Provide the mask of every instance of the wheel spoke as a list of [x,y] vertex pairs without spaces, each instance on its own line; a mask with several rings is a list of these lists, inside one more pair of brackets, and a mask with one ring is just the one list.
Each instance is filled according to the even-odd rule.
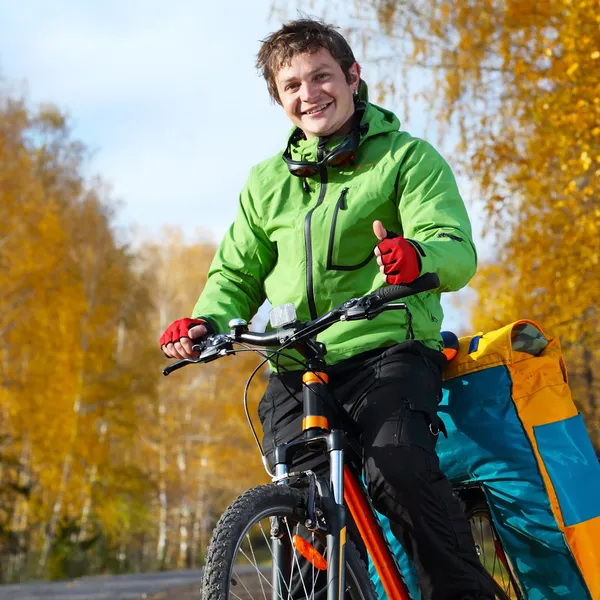
[[495,531],[491,522],[491,517],[479,510],[477,513],[470,517],[470,522],[476,545],[479,551],[479,557],[482,564],[487,573],[492,577],[500,589],[506,594],[508,598],[517,599],[522,598],[515,587],[513,579],[506,566],[506,560],[502,554],[501,556]]
[[[499,562],[498,559],[497,553],[494,551],[493,555],[493,559],[491,571],[491,573],[494,577],[496,574],[496,568]],[[493,543],[493,539],[492,537],[492,541]]]
[[[263,537],[266,543],[266,547],[270,550],[271,557],[275,562],[275,556],[272,549],[270,539],[267,537],[262,525],[262,522],[259,522],[258,524]],[[288,593],[288,598],[290,597],[291,591],[291,580],[289,586],[283,578],[283,573],[278,566],[279,573]],[[269,582],[270,588],[274,589],[273,585]],[[267,580],[265,576],[265,580]]]
[[[244,579],[233,569],[233,573],[236,577],[236,581],[238,581],[244,588],[249,598],[253,598],[251,593],[244,582]],[[266,597],[263,589],[263,592],[264,600],[266,600]],[[232,591],[231,594],[239,598],[240,597],[236,596]]]
[[[272,584],[268,579],[260,570],[257,566],[255,569],[257,574],[259,578],[259,581],[261,585],[261,588],[263,588],[263,580],[272,589],[274,589]],[[240,549],[241,554],[246,558],[250,560],[248,556],[244,551]],[[264,588],[263,590],[263,596],[264,594]],[[283,597],[282,600],[284,600]]]
[[[315,570],[314,561],[311,565],[312,576],[313,586],[311,596],[311,600],[314,600],[316,583],[315,574]],[[314,548],[315,540],[314,530],[311,534],[311,543]]]
[[479,519],[480,529],[480,539],[482,550],[482,554],[484,558],[483,563],[485,568],[487,565],[487,554],[485,546],[485,540],[483,532],[483,519],[481,518]]
[[[292,556],[293,557],[292,566],[292,573],[294,569],[294,563],[297,565],[300,579],[303,588],[305,593],[305,597],[308,599],[309,598],[307,589],[305,583],[304,578],[298,559],[298,554],[294,548]],[[293,540],[293,537],[289,527],[289,524],[286,519],[286,526],[288,534],[290,541]],[[314,581],[313,583],[313,592],[314,590]],[[290,580],[290,588],[291,586],[291,578]]]
[[[291,592],[294,572],[295,563],[292,559],[292,564],[290,572],[289,582],[288,593],[288,600],[292,600],[291,596]],[[289,525],[287,525],[287,520],[286,522],[286,526],[288,529],[288,536],[291,541],[292,537],[290,533],[289,532]],[[299,575],[301,578],[301,573],[299,568]],[[295,550],[291,550],[293,555]]]
[[247,538],[251,553],[252,553],[253,560],[253,564],[257,573],[259,574],[259,582],[261,586],[261,589],[263,594],[264,600],[266,600],[266,596],[263,585],[260,570],[257,563],[255,555],[254,550],[250,536],[247,533],[246,538]]

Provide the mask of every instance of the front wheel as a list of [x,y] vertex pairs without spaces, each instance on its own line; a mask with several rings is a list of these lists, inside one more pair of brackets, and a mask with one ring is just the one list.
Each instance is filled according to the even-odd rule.
[[[283,485],[266,485],[251,489],[236,499],[219,520],[209,545],[203,579],[202,600],[251,600],[255,598],[274,600],[325,600],[327,596],[326,536],[306,529],[304,525],[307,518],[307,494],[302,490]],[[346,546],[345,599],[350,600],[376,600],[376,596],[366,568],[355,546],[349,540]]]

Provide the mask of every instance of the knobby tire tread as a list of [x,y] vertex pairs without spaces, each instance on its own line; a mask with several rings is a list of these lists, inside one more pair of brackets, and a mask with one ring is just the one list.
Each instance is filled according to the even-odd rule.
[[[258,514],[262,513],[268,508],[284,508],[297,510],[299,516],[304,513],[306,502],[306,492],[286,485],[268,484],[249,489],[238,497],[225,511],[216,525],[207,551],[202,586],[202,600],[228,600],[229,571],[240,539],[247,526]],[[366,600],[376,600],[377,597],[366,566],[352,541],[347,539],[346,548],[346,563],[356,579],[362,595]]]

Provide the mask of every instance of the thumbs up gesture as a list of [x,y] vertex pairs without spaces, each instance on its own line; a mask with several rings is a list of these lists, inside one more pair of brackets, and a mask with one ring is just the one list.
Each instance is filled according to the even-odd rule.
[[415,280],[418,276],[420,272],[420,261],[417,253],[414,247],[409,241],[395,233],[387,230],[379,220],[373,221],[373,231],[379,242],[374,250],[380,270],[388,284],[398,284],[409,283]]

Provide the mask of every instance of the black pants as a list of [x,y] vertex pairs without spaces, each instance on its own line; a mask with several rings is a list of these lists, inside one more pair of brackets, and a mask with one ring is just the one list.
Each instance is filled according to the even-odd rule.
[[[439,468],[439,460],[435,451],[438,423],[437,408],[441,392],[441,371],[445,359],[441,353],[433,351],[415,341],[408,341],[395,346],[362,354],[328,368],[330,393],[351,420],[351,428],[362,446],[364,472],[369,494],[376,509],[389,518],[393,532],[415,564],[422,596],[426,600],[461,600],[465,598],[494,598],[494,593],[481,568],[470,529],[449,482]],[[271,462],[273,446],[299,437],[301,430],[302,410],[301,372],[290,372],[272,376],[259,408],[259,415],[264,431],[264,445]],[[294,466],[322,472],[327,470],[327,457],[299,456]]]

